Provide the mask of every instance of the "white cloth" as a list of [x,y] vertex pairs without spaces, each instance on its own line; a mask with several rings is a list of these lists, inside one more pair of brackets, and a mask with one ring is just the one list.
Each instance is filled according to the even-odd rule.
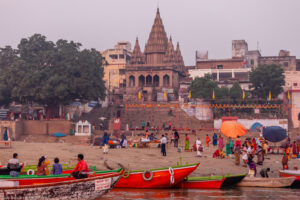
[[201,141],[197,139],[196,141],[197,155],[197,156],[201,156],[202,155],[200,151],[199,152],[199,148],[201,145]]
[[167,142],[167,138],[166,137],[162,137],[160,141],[162,145],[163,144],[166,144]]
[[7,162],[10,164],[18,164],[19,163],[18,159],[14,158],[11,159]]

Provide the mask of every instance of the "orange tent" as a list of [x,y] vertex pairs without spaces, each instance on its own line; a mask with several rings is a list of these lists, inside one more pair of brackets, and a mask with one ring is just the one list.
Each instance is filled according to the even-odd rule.
[[241,136],[245,135],[247,131],[245,127],[243,125],[236,121],[224,121],[221,125],[220,130],[225,136],[233,138],[237,138],[237,136]]

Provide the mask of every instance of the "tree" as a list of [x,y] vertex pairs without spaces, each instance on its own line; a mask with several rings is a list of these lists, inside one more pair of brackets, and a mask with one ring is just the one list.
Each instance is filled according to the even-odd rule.
[[197,98],[212,99],[212,95],[214,90],[217,88],[218,88],[217,83],[212,80],[211,76],[207,75],[203,76],[205,77],[198,77],[193,80],[191,84],[190,89],[192,96],[192,98]]
[[240,82],[234,82],[231,88],[230,89],[230,96],[232,100],[233,98],[233,101],[236,101],[238,99],[242,99],[243,91],[239,83]]
[[[1,48],[0,57],[0,70],[2,70],[0,76],[0,102],[3,96],[8,94],[10,101],[14,100],[21,103],[30,103],[35,102],[49,106],[56,106],[60,104],[66,104],[78,99],[82,101],[88,101],[100,98],[104,99],[105,93],[105,88],[103,78],[102,58],[100,53],[94,49],[89,49],[80,50],[81,44],[79,43],[69,42],[65,40],[59,40],[55,43],[46,40],[46,37],[39,34],[36,34],[27,39],[22,39],[18,46],[18,50],[12,50],[8,48],[5,51]],[[4,63],[1,58],[2,54],[6,55]],[[15,58],[13,52],[15,52]]]
[[252,94],[257,97],[264,98],[262,99],[267,99],[270,91],[272,96],[272,97],[275,98],[281,93],[283,92],[283,87],[281,87],[285,84],[284,75],[284,71],[280,66],[272,64],[273,65],[265,65],[259,66],[255,69],[254,69],[250,72],[249,77],[251,84],[250,88],[253,88]]

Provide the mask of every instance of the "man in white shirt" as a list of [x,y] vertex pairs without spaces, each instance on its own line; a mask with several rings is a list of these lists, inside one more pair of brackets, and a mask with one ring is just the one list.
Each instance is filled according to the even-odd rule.
[[160,141],[161,143],[161,153],[162,151],[163,156],[166,156],[166,149],[167,139],[163,134],[162,137]]

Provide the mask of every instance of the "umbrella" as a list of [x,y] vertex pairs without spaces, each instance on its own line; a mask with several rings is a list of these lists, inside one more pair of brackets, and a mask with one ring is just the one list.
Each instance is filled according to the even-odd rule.
[[275,126],[268,126],[270,127],[265,127],[263,130],[263,137],[267,140],[271,142],[279,142],[283,140],[287,137],[287,133],[286,133],[285,129],[281,128],[283,127]]
[[221,131],[225,136],[233,138],[237,138],[237,136],[241,136],[245,135],[247,131],[245,127],[243,125],[236,121],[227,121],[223,122],[220,128]]
[[67,135],[65,134],[60,132],[56,132],[56,133],[51,134],[51,136],[60,137],[65,137]]
[[256,132],[258,128],[262,127],[263,126],[260,122],[257,122],[253,123],[250,129],[251,129],[251,132]]

